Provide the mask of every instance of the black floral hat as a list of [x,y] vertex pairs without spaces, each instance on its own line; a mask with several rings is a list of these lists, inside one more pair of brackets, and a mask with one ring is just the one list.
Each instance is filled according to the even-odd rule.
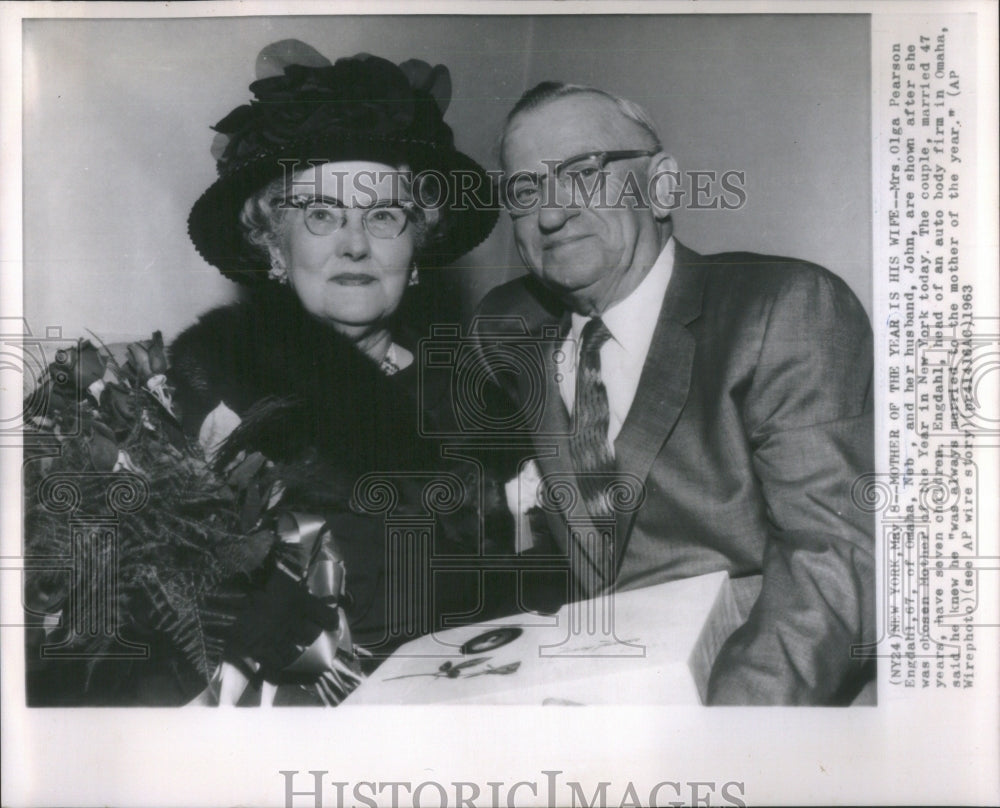
[[[266,47],[258,57],[257,73],[266,75],[249,85],[254,100],[233,110],[212,128],[218,133],[212,149],[220,178],[195,202],[188,219],[188,232],[198,252],[230,279],[253,285],[267,276],[267,260],[244,240],[237,218],[246,198],[282,175],[291,159],[306,169],[310,163],[360,160],[407,166],[414,175],[429,171],[446,186],[446,223],[440,237],[421,252],[424,264],[446,265],[482,242],[493,229],[499,212],[492,200],[489,177],[478,163],[455,149],[452,129],[442,120],[452,92],[447,67],[411,60],[400,65],[363,53],[331,63],[315,51],[297,40],[285,40]],[[477,191],[459,196],[460,187]]]

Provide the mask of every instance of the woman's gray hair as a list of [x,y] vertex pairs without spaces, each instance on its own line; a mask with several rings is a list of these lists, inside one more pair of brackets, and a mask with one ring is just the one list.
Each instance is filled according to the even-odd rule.
[[278,247],[279,240],[284,231],[285,220],[288,208],[276,203],[285,197],[286,182],[284,178],[279,178],[269,183],[246,200],[239,214],[239,223],[245,239],[251,246],[259,250],[266,258],[270,259],[270,249]]
[[[289,206],[281,204],[288,196],[295,177],[279,177],[256,192],[245,201],[239,215],[239,223],[245,240],[269,262],[272,249],[277,249],[285,229]],[[447,219],[446,212],[440,208],[417,207],[420,215],[411,218],[408,226],[414,228],[414,260],[419,264],[422,253],[443,238]],[[417,199],[424,198],[410,186],[407,168],[401,168],[401,186]]]

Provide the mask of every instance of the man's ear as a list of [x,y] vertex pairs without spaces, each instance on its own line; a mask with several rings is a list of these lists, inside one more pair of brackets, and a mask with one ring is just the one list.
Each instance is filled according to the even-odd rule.
[[659,221],[665,220],[679,205],[683,196],[683,192],[681,188],[681,178],[677,162],[671,155],[661,151],[654,155],[650,163],[648,188],[650,206],[655,218]]

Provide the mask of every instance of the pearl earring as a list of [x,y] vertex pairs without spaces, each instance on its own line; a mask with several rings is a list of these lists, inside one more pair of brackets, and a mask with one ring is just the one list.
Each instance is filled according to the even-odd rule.
[[408,286],[415,286],[419,285],[419,274],[417,266],[414,261],[411,268],[411,274],[408,282]]

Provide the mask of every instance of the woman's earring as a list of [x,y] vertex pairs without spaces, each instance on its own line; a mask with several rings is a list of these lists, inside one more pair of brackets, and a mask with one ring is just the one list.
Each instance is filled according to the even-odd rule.
[[267,275],[269,279],[285,286],[289,282],[287,270],[279,254],[275,252],[271,252],[271,265]]
[[419,285],[419,274],[417,266],[414,261],[411,268],[411,274],[408,282],[408,286],[415,286]]

